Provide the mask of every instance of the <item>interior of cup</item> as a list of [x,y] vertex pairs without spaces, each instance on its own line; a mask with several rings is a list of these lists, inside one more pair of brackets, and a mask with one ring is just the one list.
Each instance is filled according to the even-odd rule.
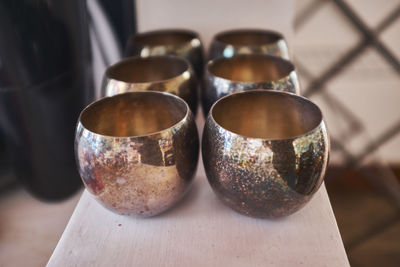
[[191,41],[192,39],[196,38],[196,34],[192,32],[188,31],[172,30],[164,30],[162,31],[158,31],[150,32],[139,34],[134,37],[134,41],[143,45],[155,46],[164,45],[181,45]]
[[166,80],[179,76],[189,69],[188,63],[184,60],[178,57],[164,56],[157,56],[155,57],[149,57],[145,58],[137,57],[133,57],[125,59],[113,65],[107,69],[106,74],[107,77],[113,79],[129,83],[139,83],[154,82]]
[[148,135],[168,129],[184,119],[188,111],[187,106],[184,101],[177,97],[172,95],[158,92],[132,92],[104,98],[88,106],[81,114],[80,121],[83,126],[90,131],[101,135],[117,137],[127,137]]
[[294,65],[288,61],[278,57],[266,55],[236,55],[230,58],[219,58],[215,60],[208,65],[208,70],[212,75],[233,81],[246,82],[270,82],[279,80],[289,75],[294,69]]
[[223,43],[228,44],[235,46],[259,46],[274,43],[278,41],[283,38],[281,34],[272,31],[256,30],[232,30],[234,31],[229,31],[221,33],[216,36],[216,40]]
[[254,91],[250,91],[230,95],[217,101],[211,110],[212,116],[217,124],[225,129],[237,134],[248,137],[273,140],[280,139],[287,139],[303,135],[318,127],[322,121],[322,114],[319,108],[309,100],[296,95],[282,92],[263,90],[258,90]]

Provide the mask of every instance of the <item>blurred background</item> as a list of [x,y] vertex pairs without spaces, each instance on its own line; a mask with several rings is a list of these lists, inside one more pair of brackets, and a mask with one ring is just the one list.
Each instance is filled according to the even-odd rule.
[[398,266],[400,260],[400,138],[400,1],[392,1],[356,0],[337,1],[309,0],[311,1],[296,1],[294,25],[295,35],[294,48],[295,64],[298,69],[304,96],[309,97],[322,108],[331,136],[331,155],[330,166],[325,179],[328,192],[351,266]]
[[[121,58],[126,41],[137,29],[146,30],[155,26],[150,22],[137,25],[137,17],[143,16],[151,1],[122,0],[52,1],[31,0],[2,2],[0,6],[0,39],[11,40],[0,45],[0,266],[23,266],[29,257],[30,266],[42,266],[47,262],[61,235],[83,190],[73,161],[73,139],[75,123],[80,110],[98,96],[102,76],[106,67]],[[294,33],[286,37],[300,80],[303,95],[310,98],[320,106],[326,119],[332,142],[330,166],[325,180],[328,192],[351,266],[399,266],[400,260],[400,29],[400,2],[396,0],[379,1],[375,0],[289,0],[284,2]],[[206,25],[216,30],[202,37],[206,48],[210,39],[223,25]],[[259,28],[278,30],[282,25],[259,25],[254,21]],[[279,1],[270,0],[267,4],[276,5]],[[244,22],[239,21],[232,29]],[[162,14],[166,10],[157,10]]]

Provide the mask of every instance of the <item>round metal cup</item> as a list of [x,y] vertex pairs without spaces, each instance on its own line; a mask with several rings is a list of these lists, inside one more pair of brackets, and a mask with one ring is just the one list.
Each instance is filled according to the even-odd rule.
[[214,37],[211,43],[209,53],[209,60],[219,57],[226,57],[228,58],[238,54],[267,54],[281,57],[288,60],[289,58],[289,54],[287,45],[282,34],[274,31],[257,29],[239,29],[235,30],[232,30],[221,32]]
[[197,77],[201,77],[203,69],[203,61],[204,56],[202,44],[198,34],[194,31],[179,29],[167,29],[163,30],[150,31],[136,34],[129,39],[126,49],[126,56],[139,56],[144,57],[166,55],[175,55],[184,58],[190,62],[195,70]]
[[205,170],[209,183],[222,202],[233,209],[245,215],[263,218],[272,218],[286,216],[296,212],[308,202],[319,188],[323,180],[328,160],[329,148],[329,139],[320,109],[310,101],[300,96],[285,92],[261,90],[256,90],[229,95],[219,100],[211,108],[205,124],[202,141],[202,153]]
[[170,208],[179,201],[188,189],[193,179],[198,161],[199,147],[199,140],[196,125],[192,114],[186,103],[178,97],[167,93],[155,92],[132,92],[103,98],[91,104],[82,111],[77,125],[75,143],[75,150],[78,168],[84,184],[88,190],[102,205],[111,210],[121,214],[141,216],[150,216],[158,214]]
[[174,56],[156,56],[146,58],[136,57],[126,58],[107,68],[103,80],[101,92],[102,96],[111,96],[122,93],[138,91],[154,91],[167,92],[178,96],[185,100],[194,114],[197,112],[198,98],[198,86],[196,78],[189,63],[184,59]]
[[226,95],[238,92],[262,88],[263,89],[284,91],[299,94],[300,88],[294,65],[289,61],[278,57],[267,55],[259,55],[254,54],[250,55],[237,55],[231,58],[218,58],[209,62],[206,67],[202,96],[202,103],[204,114],[207,114],[212,105],[220,98]]

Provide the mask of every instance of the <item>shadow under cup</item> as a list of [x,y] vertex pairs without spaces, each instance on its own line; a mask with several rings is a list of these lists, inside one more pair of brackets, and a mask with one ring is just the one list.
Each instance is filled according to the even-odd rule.
[[181,99],[170,94],[158,92],[134,92],[104,98],[91,104],[81,113],[77,128],[75,144],[75,150],[81,176],[86,187],[102,205],[121,214],[144,216],[151,216],[162,212],[173,206],[184,195],[192,181],[198,161],[199,143],[197,130],[192,113],[185,102]]
[[212,108],[207,119],[203,135],[202,150],[204,165],[209,182],[215,192],[225,204],[243,214],[255,217],[269,218],[286,216],[298,210],[306,204],[322,183],[328,161],[329,143],[327,132],[320,109],[314,104],[305,98],[290,93],[262,90],[256,90],[229,95],[216,102]]

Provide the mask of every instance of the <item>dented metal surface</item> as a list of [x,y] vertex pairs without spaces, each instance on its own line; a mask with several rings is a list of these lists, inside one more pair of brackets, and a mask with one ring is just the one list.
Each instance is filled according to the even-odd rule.
[[290,92],[300,94],[300,88],[296,71],[292,63],[286,60],[277,57],[266,55],[259,55],[253,54],[251,55],[236,55],[231,58],[218,58],[208,63],[205,69],[204,84],[202,94],[202,105],[204,114],[207,114],[213,104],[222,97],[233,93],[257,89],[273,90]]
[[181,57],[189,61],[196,72],[198,78],[201,78],[203,71],[203,56],[204,58],[203,47],[199,35],[194,31],[179,29],[166,29],[162,30],[149,31],[136,34],[129,39],[126,50],[126,56],[138,56],[145,57],[154,56],[173,55]]
[[111,96],[122,93],[140,91],[155,91],[171,93],[180,97],[186,101],[194,114],[197,112],[198,100],[198,88],[197,79],[188,61],[184,59],[174,56],[153,56],[149,58],[133,57],[124,59],[107,68],[103,79],[101,91],[102,96]]
[[[102,205],[120,214],[143,216],[152,216],[167,210],[180,200],[188,189],[193,179],[198,161],[199,147],[198,135],[193,116],[184,101],[169,94],[154,92],[135,92],[104,98],[87,107],[82,113],[77,126],[75,144],[76,157],[82,179],[86,187]],[[115,116],[106,120],[102,116],[102,112],[109,114],[114,112]],[[156,112],[146,113],[145,109],[151,109]]]
[[[236,105],[241,107],[240,111],[247,115],[221,118],[228,109],[229,104],[221,108],[220,100],[215,104],[207,119],[203,134],[202,147],[203,160],[208,180],[214,191],[225,204],[237,211],[248,216],[267,218],[287,216],[297,211],[307,203],[320,186],[323,180],[328,160],[329,146],[329,141],[326,128],[321,116],[320,122],[317,110],[312,107],[312,103],[292,94],[278,92],[258,91],[249,92],[236,94],[237,101]],[[303,112],[305,117],[294,118],[301,127],[302,121],[309,119],[311,126],[303,134],[297,135],[302,131],[291,131],[286,137],[282,129],[283,125],[292,122],[269,117],[267,121],[267,128],[274,128],[273,124],[283,124],[271,132],[263,131],[250,133],[256,136],[245,136],[231,131],[221,126],[217,121],[222,122],[226,125],[233,125],[222,119],[235,119],[234,125],[244,124],[245,129],[258,126],[247,124],[243,120],[251,121],[257,120],[256,113],[250,113],[248,105],[252,105],[261,112],[265,111],[259,105],[263,104],[268,105],[268,101],[263,101],[262,97],[268,94],[281,94],[288,99],[283,101],[281,109],[271,108],[278,113],[290,108],[295,110],[294,116],[299,116],[295,113]],[[255,97],[248,102],[243,101],[249,93]],[[219,115],[211,112],[220,106]],[[271,135],[271,138],[260,138],[263,134]],[[274,103],[279,103],[279,99],[273,99]],[[291,125],[293,129],[299,125]],[[302,108],[308,105],[312,108]],[[291,101],[294,105],[290,106]]]
[[287,45],[283,35],[277,32],[258,29],[240,29],[236,30],[225,31],[218,34],[213,38],[210,48],[209,57],[210,60],[219,57],[231,57],[238,54],[265,54],[277,56],[289,60],[289,54]]

